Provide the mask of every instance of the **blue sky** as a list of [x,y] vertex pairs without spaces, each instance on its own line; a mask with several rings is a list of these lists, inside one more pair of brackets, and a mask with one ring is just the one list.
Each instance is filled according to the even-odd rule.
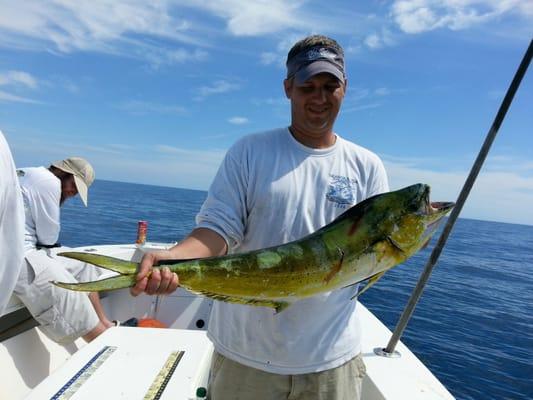
[[[206,190],[227,148],[244,134],[289,125],[289,104],[283,95],[284,59],[293,42],[311,33],[322,33],[337,39],[345,49],[349,89],[335,128],[340,135],[376,152],[385,161],[392,189],[423,181],[432,186],[434,201],[456,199],[533,33],[533,0],[505,0],[303,1],[262,0],[180,1],[0,1],[0,128],[9,141],[17,166],[47,165],[52,161],[74,155],[85,157],[95,166],[97,178]],[[529,224],[533,225],[533,74],[530,66],[461,217]]]

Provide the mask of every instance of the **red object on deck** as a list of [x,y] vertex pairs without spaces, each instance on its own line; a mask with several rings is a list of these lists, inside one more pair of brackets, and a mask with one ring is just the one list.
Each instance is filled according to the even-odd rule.
[[143,318],[145,319],[140,319],[139,318],[137,327],[161,328],[168,328],[168,326],[162,322],[158,320],[150,318]]

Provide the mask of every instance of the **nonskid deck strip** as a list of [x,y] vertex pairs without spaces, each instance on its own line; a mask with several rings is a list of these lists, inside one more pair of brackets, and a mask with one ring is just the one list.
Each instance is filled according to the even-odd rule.
[[91,376],[111,355],[117,348],[116,346],[105,346],[94,356],[66,383],[61,387],[59,391],[50,398],[50,400],[63,400],[70,399]]
[[173,351],[168,357],[165,363],[157,375],[145,396],[143,400],[157,400],[161,398],[162,394],[166,387],[179,363],[184,355],[184,351]]

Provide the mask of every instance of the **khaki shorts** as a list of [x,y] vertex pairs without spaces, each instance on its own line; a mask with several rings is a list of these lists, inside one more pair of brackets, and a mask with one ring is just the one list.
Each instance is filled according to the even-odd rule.
[[208,393],[208,399],[213,400],[279,400],[283,399],[292,400],[355,400],[360,399],[362,381],[366,371],[361,355],[357,356],[339,367],[315,373],[295,375],[279,375],[266,372],[237,363],[215,352],[212,363]]
[[98,325],[99,319],[88,297],[88,293],[71,291],[57,287],[49,282],[54,280],[66,282],[72,282],[94,280],[98,278],[100,273],[96,267],[75,260],[71,260],[54,255],[59,250],[53,249],[43,249],[34,251],[26,255],[14,292],[25,305],[34,318],[40,323],[40,327],[45,334],[56,342],[64,344],[69,343],[88,333]]

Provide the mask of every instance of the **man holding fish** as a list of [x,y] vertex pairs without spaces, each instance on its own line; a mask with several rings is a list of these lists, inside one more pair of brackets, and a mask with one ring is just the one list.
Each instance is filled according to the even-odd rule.
[[[151,269],[161,260],[201,258],[248,251],[282,244],[302,238],[329,223],[353,205],[371,196],[388,191],[387,176],[381,160],[372,152],[346,140],[332,130],[345,95],[347,85],[343,50],[335,40],[315,34],[296,43],[287,55],[287,76],[283,83],[285,93],[291,104],[291,123],[289,127],[244,137],[229,150],[209,190],[208,196],[196,218],[197,226],[182,242],[168,250],[145,254],[131,294],[169,294],[179,286],[179,277],[167,268]],[[281,312],[275,313],[272,309],[218,301],[214,303],[207,334],[214,344],[215,348],[208,393],[211,399],[359,399],[365,369],[360,353],[360,329],[357,313],[357,303],[349,300],[357,293],[357,285],[298,300]]]

